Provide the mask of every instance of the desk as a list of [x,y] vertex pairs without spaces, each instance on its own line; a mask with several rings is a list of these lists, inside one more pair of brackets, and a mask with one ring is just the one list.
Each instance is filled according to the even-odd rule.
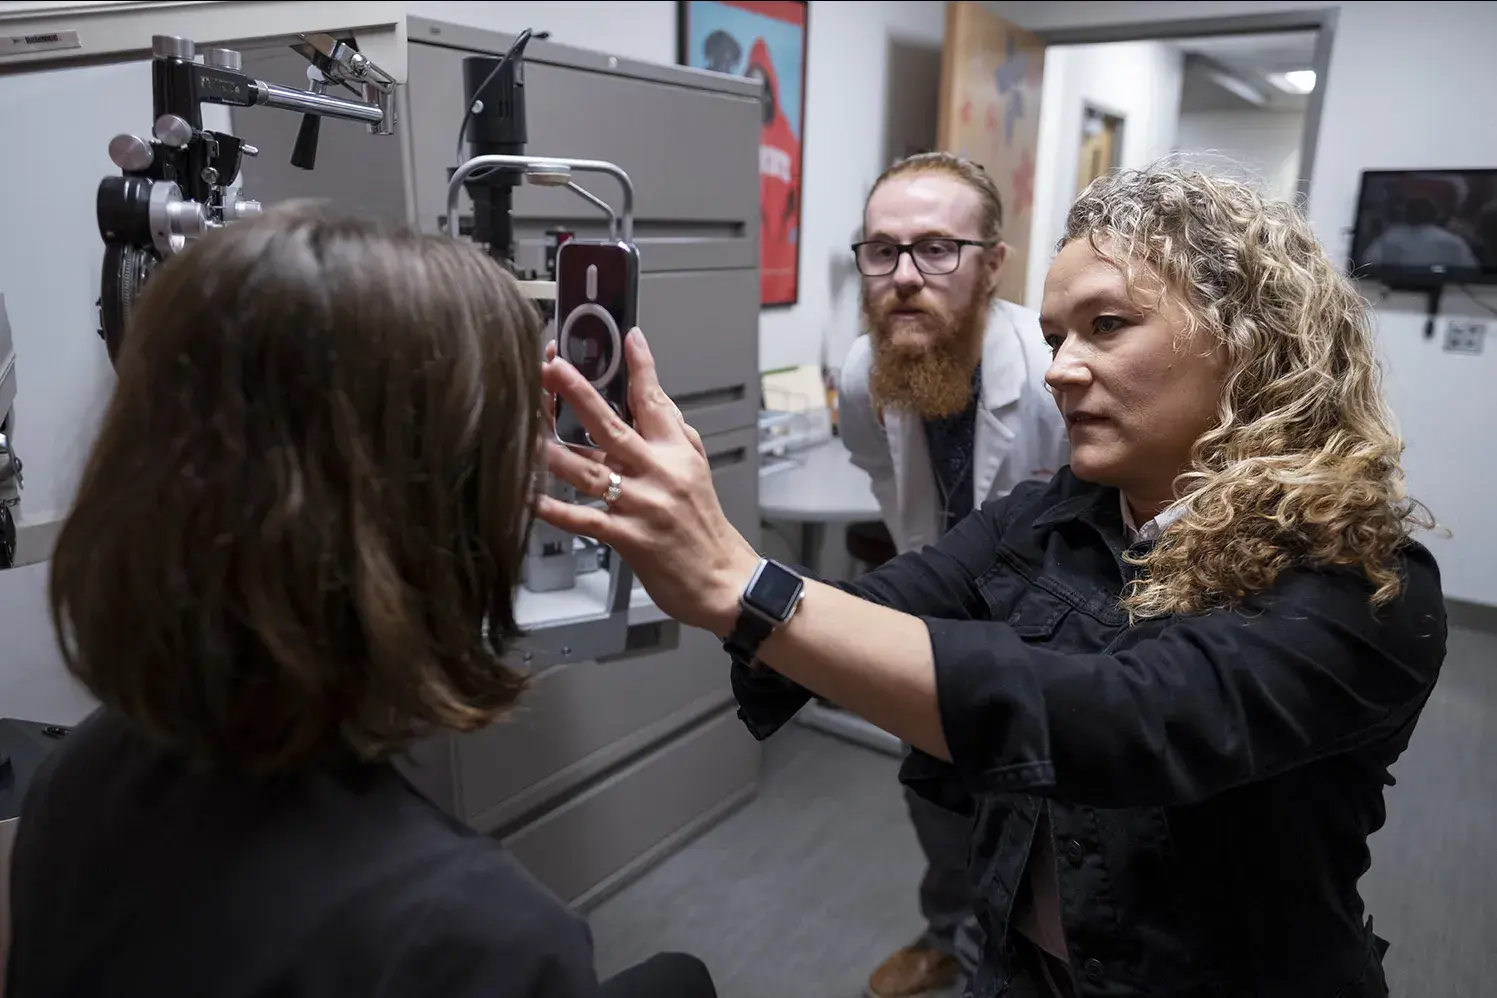
[[[816,567],[826,526],[881,519],[881,514],[866,473],[853,465],[842,440],[833,438],[780,459],[764,458],[760,478],[760,511],[762,518],[799,523],[801,531],[800,563],[810,570]],[[812,701],[796,717],[804,725],[899,758],[904,755],[904,747],[897,738],[856,716]],[[781,459],[794,465],[779,464]]]
[[[610,573],[605,569],[578,574],[574,588],[538,593],[522,587],[517,591],[515,610],[516,621],[523,630],[556,627],[579,620],[596,618],[608,605]],[[632,583],[628,622],[629,626],[668,620],[668,616],[654,604],[637,578]]]
[[[850,456],[840,439],[832,438],[781,459],[764,458],[760,481],[760,513],[763,518],[799,523],[802,527],[800,562],[808,568],[814,567],[826,525],[878,520],[880,512],[867,474],[852,464]],[[793,466],[780,465],[779,461],[794,462]]]

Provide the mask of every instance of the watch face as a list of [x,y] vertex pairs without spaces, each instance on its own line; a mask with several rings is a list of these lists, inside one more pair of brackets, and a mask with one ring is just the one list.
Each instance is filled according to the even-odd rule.
[[783,621],[788,617],[805,585],[800,576],[774,561],[766,559],[761,565],[755,578],[747,590],[746,599],[756,611],[776,621]]

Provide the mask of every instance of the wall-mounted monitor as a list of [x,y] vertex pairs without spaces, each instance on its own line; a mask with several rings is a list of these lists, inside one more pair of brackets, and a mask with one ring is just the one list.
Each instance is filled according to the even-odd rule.
[[1497,284],[1497,168],[1456,170],[1375,170],[1362,173],[1349,267],[1354,276],[1378,280],[1392,288],[1416,288],[1449,283]]

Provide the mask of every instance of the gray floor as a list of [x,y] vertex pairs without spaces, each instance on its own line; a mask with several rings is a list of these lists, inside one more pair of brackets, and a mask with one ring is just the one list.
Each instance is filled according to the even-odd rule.
[[1398,784],[1388,790],[1389,823],[1372,840],[1373,866],[1363,883],[1363,893],[1381,935],[1393,942],[1386,961],[1394,989],[1404,998],[1487,998],[1497,991],[1497,796],[1497,635],[1452,629],[1444,672],[1408,751],[1393,770]]
[[[855,998],[873,966],[920,930],[914,894],[921,863],[895,778],[896,761],[794,726],[768,743],[763,791],[755,801],[591,913],[601,973],[609,973],[665,948],[701,955],[714,973],[722,998]],[[1362,886],[1380,934],[1393,940],[1387,965],[1396,993],[1404,998],[1483,998],[1492,994],[1497,974],[1497,636],[1457,630],[1452,632],[1444,675],[1388,793],[1389,823],[1373,840],[1374,867]]]
[[916,937],[921,927],[914,896],[922,865],[896,779],[897,760],[792,726],[766,743],[764,787],[753,802],[591,913],[600,974],[607,975],[664,948],[692,952],[708,962],[722,998],[852,998],[860,996],[869,973],[887,954]]

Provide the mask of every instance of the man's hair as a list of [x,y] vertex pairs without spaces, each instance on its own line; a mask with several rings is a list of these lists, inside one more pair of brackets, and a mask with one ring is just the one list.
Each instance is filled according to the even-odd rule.
[[981,238],[995,242],[1001,239],[1003,212],[1001,197],[994,182],[981,165],[950,153],[937,151],[914,154],[898,160],[881,174],[871,188],[865,202],[864,211],[865,219],[868,204],[879,187],[888,180],[922,174],[932,174],[948,176],[961,181],[977,193],[982,204]]
[[197,762],[264,774],[337,759],[387,758],[436,728],[476,730],[512,707],[525,682],[501,660],[517,632],[513,601],[530,521],[531,476],[539,434],[540,317],[508,274],[474,247],[300,203],[214,232],[155,271],[139,301],[117,360],[118,382],[52,559],[50,595],[54,624],[68,669],[105,705],[128,718],[146,735]]
[[1286,201],[1266,199],[1245,183],[1173,168],[1118,171],[1092,181],[1072,206],[1060,247],[1080,238],[1123,269],[1131,290],[1157,290],[1181,306],[1188,323],[1180,348],[1222,350],[1228,369],[1215,424],[1194,445],[1191,465],[1175,483],[1186,512],[1140,561],[1148,572],[1126,595],[1125,604],[1136,616],[1197,612],[1265,591],[1283,570],[1301,566],[1352,566],[1375,584],[1374,603],[1385,603],[1400,591],[1397,556],[1413,526],[1433,527],[1426,510],[1407,496],[1400,460],[1403,447],[1384,399],[1368,305],[1322,249],[1299,209]]

